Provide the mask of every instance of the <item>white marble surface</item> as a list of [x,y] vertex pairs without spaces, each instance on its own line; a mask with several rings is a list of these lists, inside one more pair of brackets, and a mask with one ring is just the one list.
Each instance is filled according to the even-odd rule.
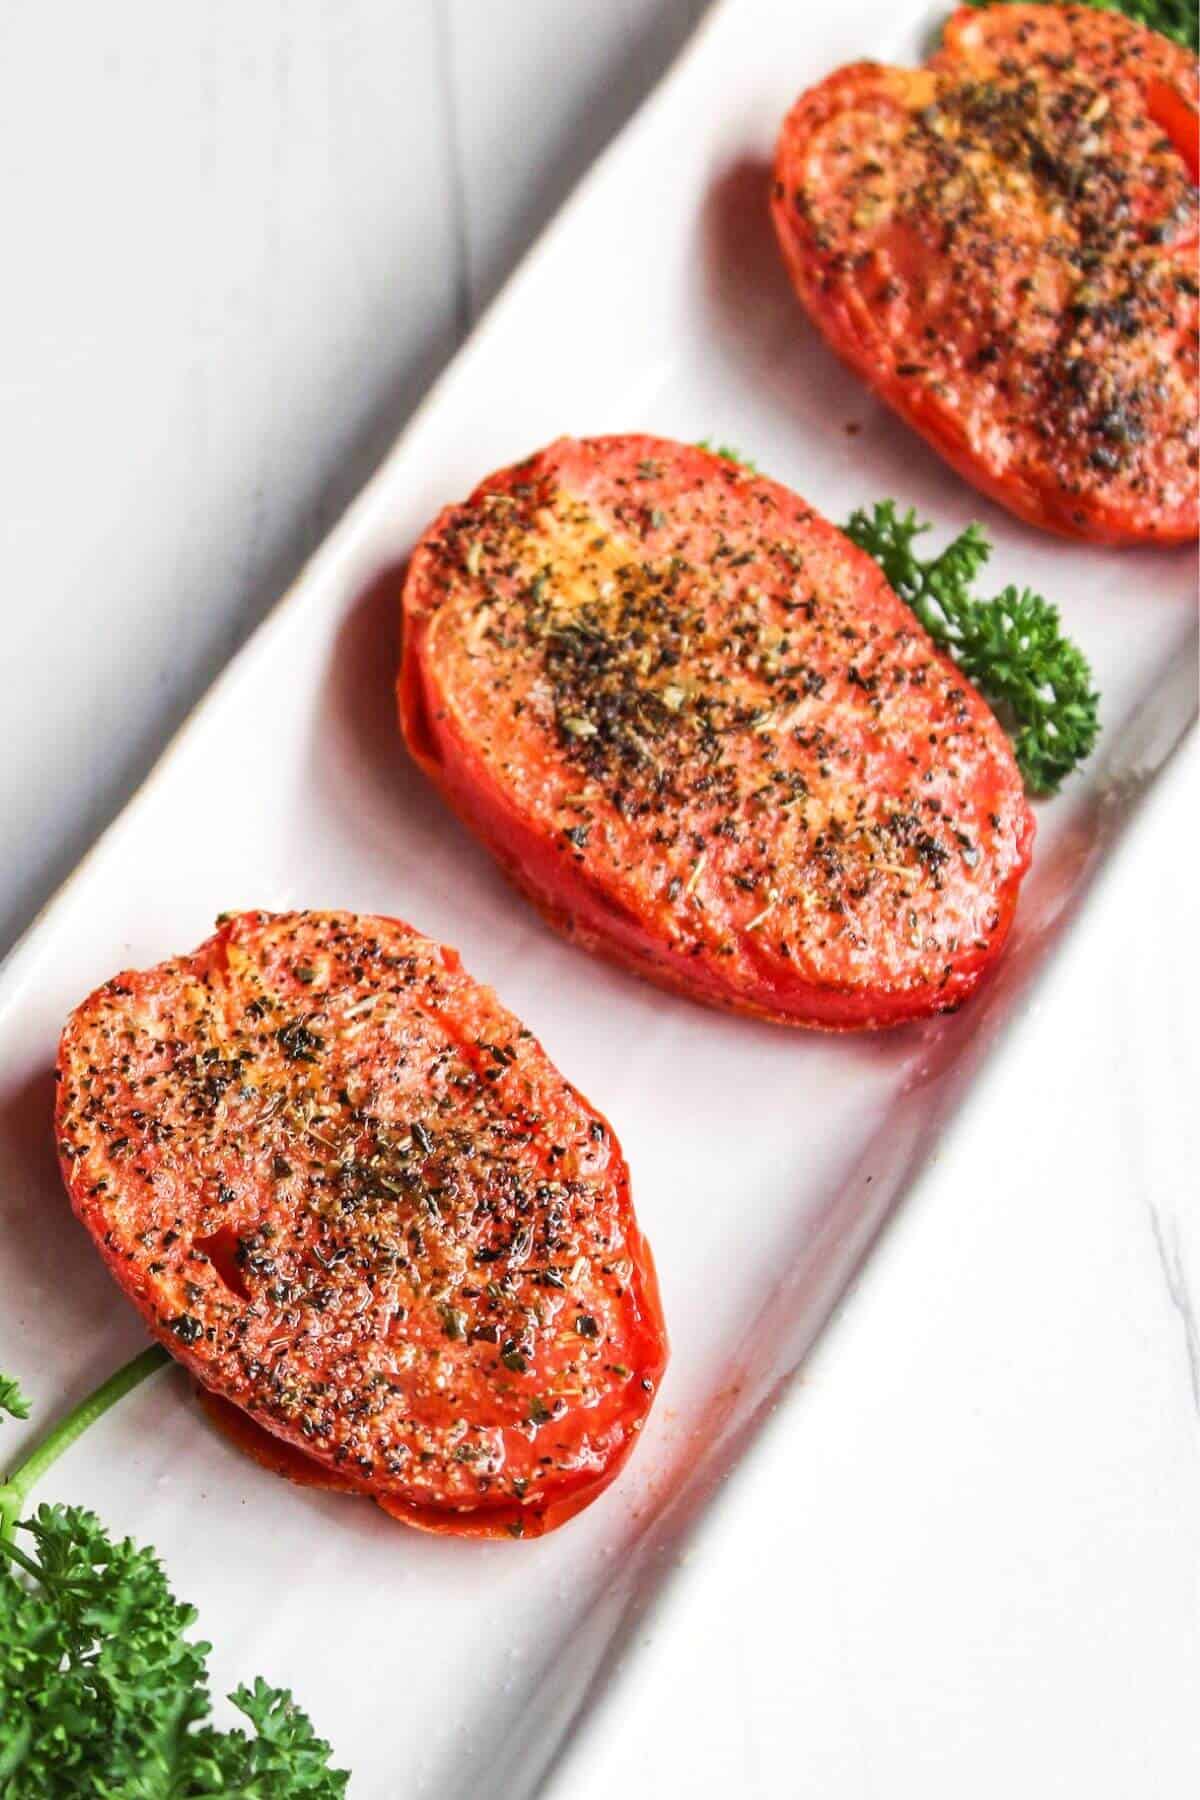
[[[892,1229],[810,1369],[804,1400],[731,1494],[653,1626],[639,1672],[578,1749],[574,1793],[820,1794],[823,1800],[991,1800],[1016,1794],[1189,1800],[1200,1788],[1200,1386],[1196,979],[1185,953],[1197,923],[1188,882],[1156,878],[1181,812],[1197,813],[1200,756],[1194,744],[1167,774],[1127,850],[1151,873],[1141,887],[1113,877],[1058,961],[961,1133]],[[0,762],[0,947],[7,946],[149,766],[172,729],[336,516],[526,243],[686,36],[700,0],[334,0],[174,7],[124,0],[96,8],[54,1],[0,9],[0,158],[7,245],[0,313],[4,761]]]
[[156,758],[168,736],[353,495],[521,251],[685,40],[702,0],[210,0],[170,7],[154,0],[0,6],[0,177],[4,198],[4,282],[0,297],[2,684],[7,754],[0,769],[0,947],[9,944]]

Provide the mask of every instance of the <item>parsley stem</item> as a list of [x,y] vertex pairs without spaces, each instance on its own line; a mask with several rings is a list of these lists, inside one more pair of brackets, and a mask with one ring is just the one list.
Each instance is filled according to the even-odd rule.
[[160,1345],[155,1344],[146,1349],[111,1375],[50,1430],[16,1468],[10,1472],[0,1492],[0,1540],[9,1538],[18,1513],[38,1480],[79,1437],[111,1407],[156,1370],[170,1361],[169,1353]]
[[40,1582],[44,1581],[45,1573],[41,1566],[25,1554],[17,1545],[6,1538],[0,1537],[0,1554],[15,1563]]

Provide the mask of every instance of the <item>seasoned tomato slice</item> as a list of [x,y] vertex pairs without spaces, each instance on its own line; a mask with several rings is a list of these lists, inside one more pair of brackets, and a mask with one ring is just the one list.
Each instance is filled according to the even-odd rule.
[[777,234],[797,291],[812,319],[843,358],[972,483],[1025,519],[1065,534],[1117,544],[1182,542],[1196,537],[1198,483],[1195,57],[1118,14],[1036,4],[955,13],[932,65],[913,72],[864,63],[843,68],[799,98],[781,129],[772,204]]
[[559,441],[526,462],[498,473],[431,525],[413,556],[405,591],[400,716],[410,751],[550,921],[578,941],[694,998],[792,1024],[842,1028],[888,1025],[955,1007],[970,993],[1003,946],[1032,842],[1032,822],[1007,740],[987,707],[888,586],[875,563],[790,491],[700,449],[646,436]]
[[368,1494],[407,1523],[467,1535],[536,1535],[563,1521],[610,1482],[634,1446],[666,1363],[666,1339],[652,1259],[632,1212],[626,1166],[610,1126],[558,1073],[529,1032],[461,969],[456,956],[397,921],[344,914],[245,914],[229,918],[194,954],[110,980],[72,1013],[61,1040],[56,1124],[60,1157],[71,1200],[114,1275],[156,1334],[209,1392],[212,1412],[243,1448],[292,1478]]

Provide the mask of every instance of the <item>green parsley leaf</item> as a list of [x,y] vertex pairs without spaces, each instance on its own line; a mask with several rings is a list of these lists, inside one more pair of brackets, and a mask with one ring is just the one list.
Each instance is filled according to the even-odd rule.
[[346,1792],[347,1774],[329,1768],[330,1745],[316,1735],[306,1714],[297,1707],[289,1690],[275,1688],[256,1678],[252,1689],[241,1685],[228,1697],[255,1729],[252,1737],[239,1730],[221,1733],[207,1728],[195,1735],[196,1769],[194,1778],[207,1784],[199,1792],[236,1795],[305,1796],[312,1800],[334,1800]]
[[1093,749],[1099,730],[1098,703],[1087,658],[1062,632],[1057,608],[1038,594],[1011,585],[989,600],[971,591],[991,552],[981,528],[972,524],[933,558],[923,559],[916,554],[915,541],[930,529],[911,509],[901,515],[891,500],[854,512],[844,528],[848,536],[879,563],[891,586],[910,606],[932,638],[946,650],[990,704],[1012,739],[1016,759],[1028,790],[1035,795],[1050,795]]
[[30,1415],[30,1403],[22,1392],[17,1381],[0,1374],[0,1412],[6,1413],[11,1417],[22,1420],[28,1419]]

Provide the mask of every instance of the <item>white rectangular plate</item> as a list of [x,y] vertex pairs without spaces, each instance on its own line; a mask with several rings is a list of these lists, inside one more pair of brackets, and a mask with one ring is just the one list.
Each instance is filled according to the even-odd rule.
[[[1196,709],[1191,555],[1098,552],[1041,538],[977,499],[841,370],[802,320],[776,257],[766,216],[767,164],[777,123],[798,89],[855,56],[916,57],[931,14],[897,27],[887,0],[850,0],[823,10],[786,0],[724,0],[658,94],[589,177],[288,597],[204,702],[144,787],[14,953],[0,981],[0,1366],[23,1377],[45,1419],[136,1349],[142,1333],[66,1209],[49,1125],[55,1037],[69,1008],[108,974],[192,947],[228,907],[336,906],[396,914],[457,947],[615,1124],[631,1162],[639,1214],[656,1251],[675,1355],[659,1404],[629,1473],[582,1518],[543,1542],[481,1546],[407,1533],[367,1504],[301,1493],[239,1460],[200,1419],[179,1373],[141,1390],[57,1467],[45,1493],[90,1503],[116,1528],[157,1545],[180,1592],[199,1604],[220,1691],[255,1672],[291,1684],[355,1775],[355,1794],[530,1795],[544,1780],[582,1707],[597,1695],[715,1487],[745,1451],[982,1059],[1083,895],[1093,870]],[[857,503],[892,494],[952,530],[979,516],[995,541],[995,581],[1025,581],[1054,597],[1092,658],[1105,706],[1102,752],[1040,816],[1035,860],[1000,977],[960,1016],[880,1037],[823,1039],[706,1013],[577,954],[548,934],[407,763],[393,721],[397,569],[426,520],[485,473],[561,433],[638,430],[733,441],[839,521]]]

